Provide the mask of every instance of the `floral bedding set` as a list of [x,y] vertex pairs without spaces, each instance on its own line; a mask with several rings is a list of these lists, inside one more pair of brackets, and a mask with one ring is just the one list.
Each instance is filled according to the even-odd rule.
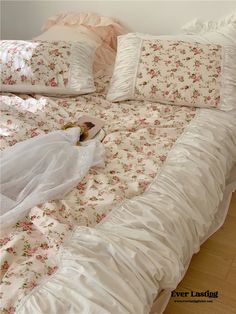
[[[59,33],[60,41],[2,41],[1,54],[2,83],[0,133],[2,150],[24,141],[62,129],[66,123],[75,123],[84,114],[104,120],[105,137],[102,142],[105,150],[105,163],[103,167],[92,167],[84,178],[70,192],[59,199],[39,204],[31,208],[27,215],[12,225],[1,230],[0,241],[1,270],[0,311],[5,314],[29,314],[41,311],[49,312],[53,308],[56,313],[125,313],[149,313],[155,298],[162,291],[171,291],[177,286],[188,266],[193,254],[197,252],[202,242],[222,225],[227,209],[220,206],[225,191],[236,179],[229,177],[236,162],[236,131],[235,92],[235,46],[212,42],[208,43],[172,38],[162,40],[157,36],[133,33],[118,37],[118,48],[113,77],[100,73],[94,82],[92,68],[96,45],[82,42],[75,36],[77,42],[70,42]],[[58,24],[76,27],[75,16],[59,16],[49,19],[48,27]],[[99,19],[96,33],[106,34],[102,42],[108,38],[112,47],[119,32],[113,24],[109,31],[110,38],[104,30]],[[212,108],[208,109],[197,109],[193,107]],[[157,303],[156,309],[161,311]],[[85,15],[82,20],[89,18]]]
[[76,122],[79,117],[85,114],[102,119],[105,123],[104,129],[106,134],[103,143],[105,150],[105,167],[92,167],[85,178],[70,192],[63,199],[46,203],[33,207],[25,218],[19,221],[12,227],[5,230],[1,235],[1,312],[6,314],[14,312],[22,299],[47,278],[56,272],[58,268],[57,256],[59,248],[72,231],[75,226],[95,226],[117,205],[128,199],[143,193],[157,175],[164,164],[169,152],[187,126],[194,118],[197,112],[196,108],[165,105],[143,101],[128,101],[120,103],[111,103],[105,99],[109,77],[102,75],[95,80],[97,92],[89,95],[58,98],[59,97],[48,97],[37,94],[31,95],[1,94],[1,150],[24,140],[62,128],[68,122]]

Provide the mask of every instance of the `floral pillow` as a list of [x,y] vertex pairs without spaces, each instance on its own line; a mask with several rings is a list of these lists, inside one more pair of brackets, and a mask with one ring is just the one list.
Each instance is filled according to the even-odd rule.
[[69,42],[57,41],[53,42],[39,41],[21,41],[3,40],[0,44],[1,90],[9,92],[35,93],[58,94],[81,94],[93,92],[95,91],[92,68],[94,55],[96,46],[91,43],[79,42]]
[[113,75],[109,91],[107,97],[109,101],[119,101],[129,99],[144,99],[168,104],[222,109],[227,111],[236,108],[232,95],[236,93],[236,67],[234,61],[236,57],[236,49],[232,46],[222,46],[215,44],[204,44],[196,42],[187,42],[179,40],[162,40],[157,37],[133,34],[119,37],[118,51]]

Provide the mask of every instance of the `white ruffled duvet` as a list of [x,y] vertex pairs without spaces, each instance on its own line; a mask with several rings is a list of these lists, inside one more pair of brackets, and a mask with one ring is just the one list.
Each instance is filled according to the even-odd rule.
[[[236,112],[226,113],[215,110],[201,109],[195,119],[191,122],[170,152],[163,168],[147,191],[142,195],[127,201],[112,211],[110,215],[94,228],[82,227],[77,227],[60,252],[59,261],[60,266],[58,272],[34,290],[21,303],[17,311],[21,314],[42,313],[85,313],[140,314],[149,313],[155,297],[163,289],[174,289],[180,280],[193,254],[198,251],[201,243],[223,223],[225,212],[218,211],[229,176],[236,163]],[[236,187],[234,181],[231,188]]]
[[0,183],[0,193],[1,227],[7,227],[26,215],[27,211],[32,207],[50,200],[61,198],[77,184],[81,181],[91,166],[101,164],[103,160],[103,146],[98,140],[92,140],[84,142],[82,146],[75,146],[80,136],[80,128],[74,128],[63,131],[55,131],[45,135],[40,135],[34,138],[23,141],[1,152],[0,169],[1,178]]

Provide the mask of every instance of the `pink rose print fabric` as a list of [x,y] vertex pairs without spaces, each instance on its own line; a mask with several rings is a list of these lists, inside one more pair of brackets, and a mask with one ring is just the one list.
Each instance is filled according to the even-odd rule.
[[176,141],[196,114],[196,108],[172,106],[140,101],[128,101],[120,103],[112,103],[105,100],[106,89],[111,77],[101,76],[97,80],[97,93],[77,97],[63,98],[53,97],[6,94],[1,95],[1,148],[3,149],[20,141],[61,128],[66,122],[75,122],[82,114],[91,115],[104,120],[106,124],[104,128],[106,135],[103,141],[105,149],[105,168],[91,168],[87,176],[65,197],[59,201],[53,201],[39,205],[31,209],[27,217],[16,223],[16,225],[2,233],[0,241],[1,250],[0,254],[1,260],[1,314],[14,313],[20,301],[44,280],[58,270],[57,258],[58,249],[76,225],[93,226],[98,223],[117,205],[123,201],[144,192],[165,162],[169,152]]
[[2,90],[10,92],[34,92],[57,93],[76,93],[91,92],[95,90],[93,80],[92,68],[93,56],[95,48],[88,45],[77,42],[76,43],[59,41],[54,42],[38,41],[12,41],[4,40],[0,42],[0,52],[1,80]]
[[221,73],[222,53],[222,46],[210,44],[191,43],[180,41],[143,40],[135,85],[134,97],[137,99],[147,99],[170,104],[201,107],[210,107],[217,108],[220,103]]

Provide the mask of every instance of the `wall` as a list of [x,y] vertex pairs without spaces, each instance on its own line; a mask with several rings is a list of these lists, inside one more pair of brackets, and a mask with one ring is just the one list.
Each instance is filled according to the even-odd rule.
[[46,19],[50,16],[63,11],[89,11],[115,17],[135,31],[157,34],[170,34],[178,33],[182,25],[192,19],[198,17],[205,19],[215,19],[228,14],[236,10],[236,1],[42,1],[11,1],[1,1],[1,30],[3,39],[29,39],[36,35],[40,34],[41,27]]

